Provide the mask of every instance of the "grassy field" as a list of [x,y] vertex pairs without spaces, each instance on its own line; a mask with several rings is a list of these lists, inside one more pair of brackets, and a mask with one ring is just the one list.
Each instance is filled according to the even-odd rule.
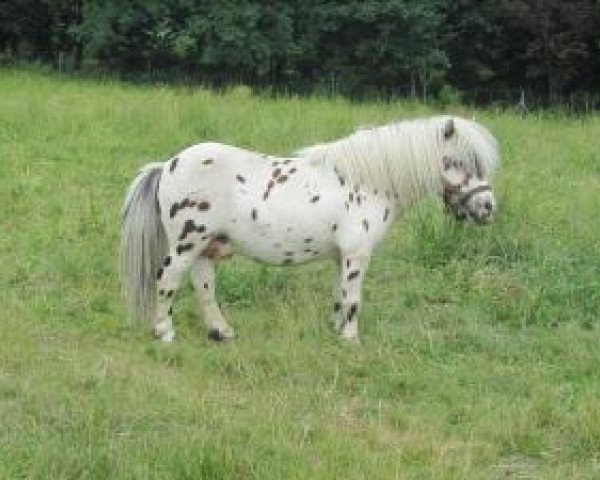
[[377,252],[365,283],[360,346],[343,345],[329,329],[329,264],[315,264],[289,269],[267,268],[239,258],[221,265],[218,294],[238,336],[237,341],[219,346],[208,341],[188,285],[178,294],[175,317],[179,337],[173,345],[158,345],[150,339],[147,328],[126,324],[116,275],[120,206],[124,191],[138,167],[149,160],[166,159],[186,145],[210,139],[276,154],[347,134],[357,126],[431,114],[433,109],[410,103],[351,104],[339,99],[265,98],[240,88],[221,95],[198,89],[146,87],[72,80],[19,70],[0,70],[0,444],[0,479],[599,479],[600,467],[600,117],[568,118],[558,115],[516,117],[509,114],[451,108],[449,112],[475,117],[493,131],[502,145],[503,164],[495,187],[501,210],[492,228],[459,227],[445,218],[437,202],[426,203],[412,211]]

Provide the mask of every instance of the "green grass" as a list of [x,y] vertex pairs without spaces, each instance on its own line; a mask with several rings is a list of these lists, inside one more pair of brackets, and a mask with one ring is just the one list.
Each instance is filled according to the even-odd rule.
[[239,337],[225,346],[208,343],[188,283],[177,296],[175,320],[179,339],[171,346],[151,342],[146,328],[126,325],[116,272],[120,202],[137,168],[147,160],[165,159],[187,145],[210,139],[276,154],[350,133],[356,126],[436,113],[421,105],[405,103],[355,105],[339,99],[265,98],[240,88],[221,95],[198,89],[155,88],[75,80],[11,69],[0,71],[0,321],[0,479],[59,479],[595,479],[600,478],[600,178],[600,116],[578,119],[549,115],[521,119],[505,113],[451,109],[452,113],[476,117],[496,134],[502,146],[503,165],[495,187],[502,209],[490,229],[454,225],[433,201],[412,211],[375,255],[366,282],[360,327],[362,346],[344,346],[329,329],[329,264],[318,264],[286,269],[268,268],[238,258],[220,267],[219,291],[224,309]]

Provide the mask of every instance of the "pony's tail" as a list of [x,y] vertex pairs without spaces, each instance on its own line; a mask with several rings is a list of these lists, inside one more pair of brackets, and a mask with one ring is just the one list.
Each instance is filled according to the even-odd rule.
[[127,191],[122,208],[120,256],[120,266],[121,282],[130,320],[143,320],[151,322],[155,318],[156,306],[156,283],[157,273],[166,252],[167,240],[160,216],[160,208],[157,197],[163,167],[163,163],[152,163],[145,166],[140,170]]

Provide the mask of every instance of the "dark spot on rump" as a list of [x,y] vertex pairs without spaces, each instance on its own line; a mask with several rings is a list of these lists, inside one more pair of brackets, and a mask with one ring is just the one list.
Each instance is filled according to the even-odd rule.
[[296,167],[293,167],[289,170],[288,174],[294,174],[297,170],[297,168]]
[[256,209],[252,209],[251,213],[251,217],[253,221],[256,221],[257,217],[257,211]]
[[204,290],[205,289],[208,289],[209,287],[209,285],[206,281],[203,285]]
[[345,180],[342,176],[338,176],[338,180],[339,180],[341,186],[343,187],[345,184]]
[[200,233],[204,233],[206,229],[207,228],[203,225],[196,226],[193,220],[190,219],[185,221],[184,227],[179,237],[179,240],[182,241],[186,238],[189,233],[194,233],[192,232]]
[[168,311],[168,316],[172,316],[173,312],[173,310],[171,306]]
[[315,203],[320,199],[320,195],[316,195],[312,197],[310,201],[311,203]]
[[236,176],[237,181],[241,183],[245,183],[246,181],[246,180],[242,175],[238,174]]
[[159,293],[160,296],[163,296],[165,292],[164,289],[160,289],[158,293]]
[[334,223],[332,226],[332,231],[335,232],[337,230],[338,226],[338,225]]
[[364,227],[365,231],[368,231],[369,228],[369,224],[367,220],[365,218],[362,223],[363,227]]
[[354,198],[354,195],[351,191],[349,194],[349,201],[352,202],[353,202]]
[[357,195],[357,205],[359,205],[360,207],[361,203],[361,195]]
[[172,173],[175,169],[177,165],[179,159],[177,158],[179,157],[175,157],[171,162],[169,166],[169,172]]
[[341,308],[341,304],[339,302],[335,302],[333,308],[334,312],[339,312]]
[[291,163],[291,160],[290,159],[286,159],[283,163],[285,165],[287,165]]
[[162,276],[164,271],[162,267],[160,268],[159,268],[157,272],[157,277],[155,277],[159,280],[160,280]]
[[219,234],[214,237],[216,241],[220,242],[221,243],[227,243],[229,242],[229,238],[228,235],[224,234]]
[[303,241],[306,243],[310,243],[314,240],[311,238],[307,238]]
[[188,198],[184,198],[181,202],[174,202],[170,210],[170,218],[172,218],[176,215],[179,210],[192,206],[190,201]]
[[273,178],[277,178],[281,173],[281,168],[276,168],[273,172],[272,174]]
[[172,258],[171,260],[171,256],[167,256],[164,261],[164,265],[165,267],[170,265]]
[[348,275],[347,280],[349,281],[353,280],[359,276],[360,275],[360,271],[358,270],[354,270]]
[[383,220],[385,222],[387,221],[389,216],[390,210],[389,208],[386,208],[384,213]]
[[346,266],[349,270],[351,264],[351,260],[349,259],[348,258],[346,262]]
[[168,298],[172,298],[173,294],[174,294],[174,290],[169,290],[167,293],[166,297]]
[[281,184],[282,183],[284,183],[288,178],[286,174],[282,175],[277,178],[277,182]]
[[198,210],[205,211],[209,209],[210,207],[210,203],[207,201],[202,201],[198,203]]
[[378,195],[378,190],[376,189],[374,189],[373,192],[374,195]]
[[205,165],[209,165],[213,163],[214,161],[215,160],[211,158],[207,158],[205,159],[204,159],[202,163]]
[[352,303],[350,307],[347,316],[347,321],[350,322],[351,322],[353,318],[357,311],[358,306],[357,305],[356,303]]
[[192,243],[188,243],[186,244],[181,244],[177,246],[176,251],[178,255],[180,255],[186,251],[190,250],[193,248],[194,244]]
[[273,167],[277,167],[279,164],[279,162],[278,161],[274,161],[272,164]]

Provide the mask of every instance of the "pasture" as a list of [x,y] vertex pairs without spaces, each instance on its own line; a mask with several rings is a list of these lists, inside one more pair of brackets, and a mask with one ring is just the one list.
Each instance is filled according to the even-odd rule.
[[600,117],[568,118],[556,113],[519,118],[508,113],[450,108],[447,113],[474,116],[498,137],[503,162],[494,185],[500,204],[497,218],[491,227],[461,226],[446,218],[439,203],[429,202],[411,211],[375,254],[365,283],[359,347],[341,343],[329,326],[331,265],[318,263],[289,268],[265,267],[237,257],[220,265],[217,292],[238,339],[222,345],[208,341],[188,281],[175,300],[177,341],[167,346],[150,339],[148,327],[127,324],[117,276],[119,213],[125,190],[139,166],[151,160],[165,160],[187,145],[210,139],[272,154],[285,154],[307,145],[344,136],[359,126],[439,113],[430,107],[406,102],[352,104],[340,99],[259,97],[242,88],[219,94],[200,89],[140,86],[68,79],[22,70],[0,69],[0,322],[0,479],[107,479],[596,479],[600,472]]

